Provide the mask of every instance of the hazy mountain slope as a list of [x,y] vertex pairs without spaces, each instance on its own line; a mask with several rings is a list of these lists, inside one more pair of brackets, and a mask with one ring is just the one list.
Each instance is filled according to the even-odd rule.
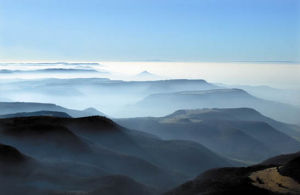
[[[3,141],[21,149],[25,153],[30,155],[37,159],[54,161],[57,160],[69,160],[89,164],[95,166],[112,174],[123,174],[137,179],[138,180],[160,188],[164,186],[170,186],[185,179],[175,175],[171,171],[165,170],[146,161],[137,157],[112,151],[107,148],[102,147],[100,144],[92,143],[82,137],[77,136],[72,130],[71,128],[63,124],[65,120],[74,120],[78,122],[86,120],[86,119],[57,118],[51,117],[28,117],[24,118],[0,119],[1,136]],[[102,123],[104,128],[109,120],[103,120],[99,119],[98,125]],[[116,128],[114,129],[104,129],[104,131],[117,131],[121,130]],[[91,123],[90,125],[95,125]]]
[[[293,139],[285,134],[274,128],[272,126],[265,122],[257,121],[234,121],[228,122],[227,121],[220,123],[225,126],[229,125],[233,126],[242,130],[243,132],[266,145],[270,148],[281,153],[287,153],[299,150],[300,149],[300,145],[298,141]],[[284,143],[284,147],[283,145],[278,143]]]
[[236,108],[230,109],[232,108],[219,109],[216,108],[212,109],[199,109],[191,110],[185,111],[187,110],[181,110],[177,111],[170,115],[170,116],[175,115],[179,116],[181,115],[185,115],[189,117],[195,118],[199,120],[205,119],[209,119],[212,117],[213,119],[228,120],[234,121],[235,120],[250,121],[259,122],[257,121],[262,121],[267,123],[274,128],[286,134],[299,140],[300,140],[300,127],[296,125],[292,125],[287,123],[283,123],[270,118],[263,115],[257,111],[253,109],[249,108]]
[[299,122],[300,108],[286,104],[264,100],[253,96],[249,94],[245,91],[240,89],[212,89],[214,90],[191,91],[185,91],[172,93],[168,93],[154,94],[147,97],[142,100],[136,104],[128,108],[128,109],[132,108],[132,112],[137,112],[144,116],[148,116],[152,115],[158,116],[158,115],[162,116],[175,111],[179,109],[222,108],[233,108],[246,107],[253,108],[268,116],[280,121],[283,121],[297,124]]
[[[164,141],[154,136],[148,134],[126,129],[116,124],[112,121],[104,117],[66,118],[51,117],[45,116],[34,117],[12,118],[0,119],[0,137],[2,142],[18,148],[25,154],[30,156],[39,161],[43,161],[43,165],[52,167],[51,170],[72,172],[71,167],[76,168],[76,175],[81,175],[88,178],[96,176],[89,170],[96,169],[100,176],[111,174],[121,174],[132,178],[138,182],[151,186],[159,190],[165,190],[170,188],[183,182],[188,178],[194,177],[196,173],[202,172],[208,169],[217,167],[238,165],[235,163],[214,153],[201,145],[187,141]],[[65,184],[58,179],[56,185]],[[74,185],[72,179],[70,186]],[[57,166],[52,166],[54,162]],[[51,174],[47,171],[47,175]]]
[[3,115],[19,113],[26,112],[48,111],[63,112],[64,112],[68,114],[73,117],[79,117],[90,116],[99,115],[103,116],[104,114],[100,112],[95,109],[89,108],[81,111],[77,110],[69,109],[53,104],[43,103],[21,102],[0,102],[0,114]]
[[60,117],[67,118],[71,117],[71,116],[63,112],[49,111],[38,111],[34,112],[26,112],[16,113],[12,114],[0,115],[0,118],[11,118],[22,117],[39,116],[49,116]]
[[7,145],[0,144],[0,184],[1,192],[7,194],[59,194],[63,193],[72,194],[78,194],[78,192],[89,194],[130,194],[134,193],[144,195],[154,194],[155,190],[149,187],[139,183],[128,177],[119,175],[113,175],[109,176],[95,167],[90,166],[86,164],[79,164],[75,162],[67,161],[61,161],[58,163],[43,161],[38,161],[27,156],[19,152],[17,149]]
[[115,120],[120,124],[129,128],[133,128],[160,136],[166,139],[182,139],[196,141],[217,152],[233,158],[249,161],[254,161],[258,162],[271,156],[278,154],[298,151],[300,148],[300,143],[287,135],[274,128],[267,123],[260,120],[257,121],[253,120],[253,115],[263,116],[251,109],[204,109],[202,110],[181,110],[165,117],[159,117],[155,118],[151,117],[122,119]]
[[98,194],[105,195],[135,195],[133,194],[142,195],[151,195],[158,194],[158,192],[154,189],[144,185],[137,182],[132,179],[125,176],[115,175],[111,176],[107,176],[99,179],[101,180],[97,182],[97,189],[91,191],[86,194],[91,195],[100,195]]
[[[186,122],[188,123],[179,123],[177,122],[165,124],[158,122],[139,121],[143,123],[136,125],[136,128],[141,129],[145,131],[153,133],[162,137],[166,139],[181,139],[194,141],[202,144],[212,150],[231,158],[247,161],[259,161],[275,154],[277,153],[263,143],[249,136],[240,130],[235,128],[231,128],[217,127],[214,121],[210,123],[201,123],[201,124]],[[123,122],[117,121],[121,124],[125,126],[129,126],[127,122]],[[134,122],[130,124],[135,124]]]
[[194,80],[180,79],[170,80],[148,81],[131,81],[113,80],[102,78],[87,78],[65,79],[52,79],[40,79],[30,80],[8,81],[1,86],[1,97],[10,99],[16,101],[39,102],[51,102],[63,106],[80,108],[92,106],[102,111],[106,114],[113,116],[139,116],[123,108],[129,104],[133,104],[147,96],[154,93],[173,92],[185,90],[203,90],[221,88],[203,80]]
[[[209,150],[201,145],[187,141],[163,141],[151,135],[141,133],[137,131],[127,130],[119,131],[115,131],[116,127],[122,130],[122,127],[118,126],[114,123],[108,122],[111,126],[107,126],[105,131],[100,128],[99,130],[97,123],[101,120],[99,118],[88,117],[90,118],[82,118],[80,123],[74,122],[66,122],[66,125],[70,128],[77,134],[95,143],[114,151],[129,154],[144,159],[158,166],[188,175],[193,177],[196,170],[203,171],[211,167],[220,167],[222,164],[226,166],[231,165],[235,165],[238,163],[227,160],[213,153]],[[112,129],[112,131],[107,131],[107,129]],[[185,166],[188,162],[189,166]]]
[[[146,94],[166,92],[174,92],[178,90],[182,91],[183,90],[194,90],[215,89],[220,87],[200,79],[196,80],[180,79],[165,80],[151,81],[132,81],[112,80],[100,78],[79,78],[75,79],[45,79],[41,81],[38,85],[39,89],[41,86],[46,87],[55,88],[56,86],[69,87],[79,87],[88,86],[101,91],[102,92],[106,92],[108,91],[112,93],[125,92],[129,93],[131,92],[139,94],[142,93]],[[22,86],[27,87],[34,85],[36,86],[36,82],[28,81],[23,82]]]
[[221,87],[228,88],[237,88],[245,90],[251,94],[258,97],[269,100],[279,102],[295,105],[300,106],[300,100],[299,102],[300,96],[300,91],[296,89],[287,89],[275,88],[267,86],[259,86],[239,85],[230,85],[218,84],[220,83],[216,84]]
[[45,157],[49,158],[52,156],[56,157],[59,156],[65,157],[66,153],[73,155],[78,152],[85,153],[90,151],[88,144],[84,143],[80,138],[67,128],[65,126],[58,124],[53,121],[52,123],[47,123],[39,117],[27,117],[23,118],[18,118],[0,119],[0,132],[2,136],[2,140],[17,145],[22,145],[22,150],[23,150],[29,153],[35,153],[37,157]]
[[239,165],[238,163],[225,159],[225,158],[215,154],[205,147],[199,144],[188,141],[181,141],[177,140],[167,141],[163,141],[159,139],[146,137],[143,134],[142,136],[133,131],[129,131],[122,135],[117,135],[113,134],[109,135],[98,134],[93,134],[91,140],[97,140],[104,146],[112,150],[128,154],[133,155],[146,160],[152,163],[165,169],[171,170],[188,176],[193,177],[196,170],[201,172],[210,168],[211,167],[219,167],[223,165],[227,166],[234,165]]
[[31,158],[25,155],[20,152],[15,148],[1,143],[0,146],[0,185],[1,193],[6,194],[23,194],[27,195],[32,194],[41,194],[41,192],[35,188],[31,186],[25,187],[23,184],[23,180],[26,176],[31,174],[31,168],[34,162]]
[[189,181],[170,191],[164,194],[173,195],[188,195],[205,194],[210,195],[233,194],[270,194],[274,195],[285,194],[300,194],[300,183],[296,183],[299,181],[299,172],[300,168],[299,157],[298,157],[288,162],[286,162],[281,166],[279,168],[273,165],[265,166],[267,165],[258,165],[249,167],[237,168],[223,168],[210,170],[202,174],[193,180]]

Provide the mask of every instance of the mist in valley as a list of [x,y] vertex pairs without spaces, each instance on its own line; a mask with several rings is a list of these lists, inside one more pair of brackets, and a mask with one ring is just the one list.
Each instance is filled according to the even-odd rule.
[[[259,163],[266,159],[278,155],[300,151],[300,131],[299,122],[300,108],[297,101],[288,95],[298,95],[298,89],[291,86],[284,89],[265,86],[267,82],[255,87],[250,82],[245,85],[230,85],[230,78],[224,80],[229,83],[211,82],[200,77],[192,78],[155,71],[156,63],[135,69],[129,65],[127,75],[122,72],[116,73],[113,68],[101,63],[60,63],[6,64],[2,66],[1,77],[0,128],[1,148],[1,180],[5,181],[1,187],[6,193],[41,194],[47,193],[54,194],[65,193],[112,194],[116,193],[141,194],[159,194],[170,190],[212,168],[248,166]],[[113,78],[123,73],[124,80]],[[123,68],[125,64],[119,64]],[[245,82],[241,80],[237,84]]]
[[0,0],[0,194],[7,195],[226,195],[265,195],[300,194],[300,52],[299,21],[300,5],[298,0],[233,0],[211,1],[155,0],[147,1],[117,0],[87,0],[83,1],[55,0],[47,1],[25,0]]
[[[73,109],[83,109],[91,107],[95,108],[109,116],[114,117],[163,116],[180,109],[224,107],[224,108],[237,107],[252,107],[271,117],[287,122],[298,123],[296,115],[299,114],[299,98],[300,91],[295,83],[299,82],[296,75],[299,68],[294,64],[260,64],[260,68],[252,64],[222,64],[210,63],[201,65],[193,63],[176,63],[148,62],[118,63],[100,63],[52,63],[40,64],[36,63],[30,64],[15,64],[9,63],[1,65],[1,69],[18,71],[17,68],[22,69],[23,72],[16,73],[12,72],[1,73],[1,100],[6,101],[53,103]],[[236,98],[228,101],[224,99],[220,102],[206,102],[202,100],[198,103],[190,103],[191,99],[180,97],[179,103],[175,101],[168,106],[164,101],[164,97],[168,93],[174,97],[182,93],[198,93],[197,91],[211,90],[220,89],[233,89],[231,88],[244,89],[249,94],[248,101],[242,92],[240,97],[236,93]],[[164,68],[159,71],[158,67],[164,66],[167,70],[179,70],[184,66],[188,66],[187,71],[181,72],[171,71],[165,72]],[[287,72],[288,76],[274,78],[277,71]],[[244,71],[255,71],[256,79],[251,79]],[[77,72],[73,70],[82,71],[82,67],[86,70],[93,70],[96,72]],[[156,97],[160,94],[159,100],[150,101],[151,97]],[[256,87],[252,85],[264,78],[264,82],[259,83]],[[141,81],[145,75],[140,73],[147,70],[145,81]],[[234,77],[237,85],[229,85]],[[267,76],[258,79],[258,72]],[[221,65],[227,66],[225,72],[220,69]],[[265,69],[271,66],[274,71],[270,72]],[[197,67],[197,75],[193,76],[193,70]],[[239,76],[233,75],[232,71],[238,72]],[[216,98],[225,98],[217,93]],[[268,88],[267,86],[272,80],[272,85]],[[210,77],[212,80],[202,80]],[[266,104],[265,99],[271,102]],[[226,78],[220,78],[220,71],[222,76]],[[202,97],[205,93],[197,95]],[[185,78],[186,74],[192,75]],[[118,80],[113,78],[120,76]],[[284,86],[287,88],[275,88]],[[120,69],[118,73],[116,68]]]

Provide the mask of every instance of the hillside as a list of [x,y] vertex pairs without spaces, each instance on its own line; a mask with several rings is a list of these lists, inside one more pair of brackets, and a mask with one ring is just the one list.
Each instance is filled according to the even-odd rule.
[[234,195],[243,194],[247,195],[254,194],[268,194],[272,195],[289,194],[300,194],[300,186],[298,174],[300,169],[299,157],[291,160],[278,167],[273,165],[274,166],[258,165],[249,167],[235,168],[222,168],[210,170],[202,174],[193,180],[189,181],[164,194],[167,195],[193,195],[200,194],[215,195],[230,194]]
[[258,162],[275,155],[293,152],[300,150],[300,143],[290,135],[291,131],[297,134],[296,130],[291,129],[293,126],[272,120],[262,115],[253,109],[243,108],[235,109],[213,109],[191,110],[183,110],[177,111],[170,115],[163,117],[146,117],[122,119],[116,119],[116,122],[126,127],[140,130],[148,133],[152,133],[165,139],[181,139],[194,141],[202,144],[212,150],[218,153],[234,159],[238,159],[242,161],[247,161],[251,163]]
[[23,102],[0,102],[0,115],[6,115],[18,113],[39,112],[41,112],[40,115],[44,114],[41,111],[47,112],[45,111],[62,112],[66,113],[69,115],[73,117],[77,117],[92,116],[97,115],[104,116],[104,114],[100,112],[95,109],[91,108],[86,109],[81,111],[79,110],[68,109],[54,104],[43,103]]
[[[164,141],[150,134],[140,132],[124,128],[107,118],[98,116],[79,118],[62,118],[50,116],[35,116],[33,117],[24,117],[0,119],[0,134],[3,144],[9,145],[15,148],[38,163],[38,171],[29,179],[24,178],[24,189],[30,189],[25,184],[30,183],[32,178],[38,177],[34,175],[42,174],[38,180],[47,182],[50,190],[55,190],[60,189],[67,192],[75,190],[92,192],[94,190],[104,192],[110,189],[99,189],[100,185],[91,186],[92,184],[79,185],[83,180],[83,175],[86,181],[99,177],[111,175],[122,175],[131,178],[128,182],[135,186],[133,179],[142,186],[146,185],[150,188],[161,192],[171,188],[185,181],[189,178],[195,177],[197,173],[202,172],[208,169],[225,166],[235,166],[239,164],[216,154],[202,145],[188,141]],[[72,180],[67,179],[72,173],[76,176]],[[63,176],[56,175],[57,171],[61,172]],[[32,186],[36,190],[36,184]],[[28,171],[33,171],[31,167]],[[18,167],[23,168],[22,164]],[[142,191],[144,187],[140,187]]]
[[58,117],[67,118],[71,117],[71,116],[63,112],[49,111],[37,111],[35,112],[23,112],[10,114],[0,115],[0,118],[11,118],[22,117],[39,116],[49,116]]
[[[125,107],[129,104],[133,104],[145,97],[154,93],[173,92],[185,90],[203,90],[221,88],[213,84],[207,82],[201,79],[196,80],[182,79],[147,81],[132,81],[112,80],[105,78],[71,78],[67,79],[47,78],[42,79],[11,81],[5,81],[5,87],[1,88],[1,99],[10,99],[10,101],[43,102],[50,102],[59,105],[63,105],[71,108],[80,105],[80,107],[88,107],[92,106],[104,113],[111,116],[129,116],[134,113],[128,111]],[[79,115],[73,116],[71,113],[67,113],[76,118]],[[31,112],[25,110],[20,112]],[[54,111],[63,111],[61,110],[51,110]],[[1,114],[8,114],[6,113],[0,113]]]
[[[137,182],[134,180],[128,177],[120,175],[109,175],[101,171],[95,167],[90,166],[86,164],[79,164],[75,162],[67,162],[61,161],[60,163],[40,161],[24,155],[15,148],[7,145],[0,144],[0,188],[4,194],[51,194],[62,194],[66,193],[75,195],[79,192],[87,194],[116,194],[127,195],[131,194],[152,195],[157,194],[156,190],[150,187]],[[81,187],[77,187],[78,184]]]
[[142,116],[160,116],[165,115],[180,109],[188,109],[215,108],[234,108],[247,107],[255,109],[265,115],[275,119],[281,121],[298,124],[299,120],[300,108],[286,104],[261,99],[251,95],[245,91],[240,89],[211,89],[213,90],[190,91],[184,91],[172,93],[161,93],[150,95],[145,98],[137,103],[127,108],[138,113]]

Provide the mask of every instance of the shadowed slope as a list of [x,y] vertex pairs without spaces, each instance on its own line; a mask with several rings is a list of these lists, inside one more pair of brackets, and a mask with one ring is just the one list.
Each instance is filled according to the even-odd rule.
[[298,182],[299,184],[300,182],[300,157],[297,157],[293,159],[283,166],[279,168],[279,172],[281,175],[288,176],[292,178]]
[[300,152],[295,152],[297,153],[293,153],[281,155],[270,158],[262,162],[261,164],[266,165],[275,165],[277,166],[282,165],[290,161],[295,158],[300,157]]
[[[81,136],[86,133],[97,132],[103,135],[112,132],[117,134],[123,134],[122,128],[115,124],[110,120],[104,117],[69,118],[43,117],[26,117],[22,118],[0,119],[0,125],[1,133],[5,141],[15,146],[19,146],[27,153],[38,159],[51,159],[51,161],[60,160],[76,161],[89,164],[100,168],[112,174],[122,174],[130,176],[136,179],[150,184],[160,188],[170,186],[183,181],[185,177],[173,175],[171,171],[165,170],[133,155],[118,152],[105,147],[100,143],[91,140]],[[81,135],[79,131],[85,132]],[[74,129],[75,126],[80,129]],[[112,135],[111,139],[115,138]]]
[[44,111],[48,111],[63,112],[68,114],[73,117],[82,117],[86,116],[99,115],[103,116],[104,114],[94,109],[90,108],[81,111],[79,110],[68,109],[54,104],[44,103],[21,102],[0,102],[0,114],[3,115],[19,113],[24,112],[31,112]]
[[222,168],[210,170],[202,174],[193,180],[189,181],[166,193],[166,195],[196,195],[200,194],[213,195],[218,195],[229,194],[234,195],[243,194],[247,195],[256,194],[268,194],[272,195],[287,194],[299,194],[300,186],[295,180],[299,181],[299,157],[285,163],[282,167],[277,168],[271,165],[258,165],[249,167],[235,168]]
[[108,176],[100,178],[97,182],[97,189],[94,190],[88,193],[88,195],[100,195],[98,194],[105,195],[135,195],[133,194],[142,195],[152,195],[157,194],[159,193],[155,190],[149,187],[137,182],[129,177],[117,175],[111,175],[113,176]]
[[27,157],[19,152],[19,151],[12,147],[7,145],[1,144],[0,145],[0,162],[3,163],[18,163],[25,162],[27,159]]
[[[58,153],[64,149],[74,152],[81,152],[88,151],[89,149],[88,145],[83,142],[72,132],[67,128],[55,122],[53,117],[48,117],[48,118],[53,120],[47,120],[47,117],[27,117],[24,118],[20,118],[0,119],[0,129],[1,133],[9,139],[13,139],[16,144],[21,143],[25,145],[31,145],[36,146],[32,149],[36,151],[40,149],[35,147],[42,147],[46,150],[48,149],[50,153]],[[49,149],[60,147],[60,151],[54,151]]]
[[202,144],[212,150],[230,157],[246,161],[258,162],[262,160],[278,154],[298,151],[300,148],[300,143],[296,140],[284,133],[284,126],[289,131],[290,125],[282,126],[280,131],[268,124],[269,120],[273,124],[278,122],[265,117],[253,109],[243,108],[235,109],[213,109],[191,110],[179,110],[170,115],[163,117],[147,117],[123,119],[117,119],[116,121],[125,127],[138,129],[145,132],[152,133],[166,139],[181,139],[195,141]]
[[34,159],[26,156],[11,146],[0,144],[0,183],[1,193],[8,194],[78,194],[73,191],[82,192],[88,194],[134,194],[149,195],[154,194],[155,190],[149,187],[139,183],[129,177],[118,175],[104,176],[105,174],[96,168],[83,164],[79,164],[75,162],[62,161],[58,163],[32,160]]
[[[235,165],[235,163],[214,153],[208,149],[199,144],[187,141],[165,141],[149,134],[123,128],[108,118],[99,116],[79,118],[64,118],[44,116],[36,116],[34,117],[24,117],[0,119],[0,136],[4,142],[18,148],[23,152],[42,162],[43,166],[48,167],[44,170],[61,170],[62,174],[66,170],[68,174],[72,172],[67,166],[76,168],[75,173],[91,179],[95,176],[91,170],[95,169],[95,173],[98,172],[100,177],[104,174],[121,174],[132,178],[138,182],[151,186],[160,191],[168,189],[183,182],[188,178],[194,177],[196,173],[202,172],[210,168]],[[74,187],[75,178],[66,183],[63,178],[55,177],[55,179],[46,180],[56,187],[61,185],[65,186],[63,189],[68,189],[65,185],[70,186],[70,189],[80,189]],[[81,164],[86,172],[85,174],[76,169],[80,166],[74,162]],[[64,165],[59,169],[52,166],[55,162],[58,166],[61,161]],[[48,171],[42,174],[51,177],[52,173]],[[43,162],[49,162],[50,164],[46,166]]]
[[71,116],[66,113],[62,112],[50,111],[39,111],[35,112],[26,112],[16,113],[12,114],[0,115],[0,118],[8,118],[23,117],[40,116],[50,116],[55,117],[70,118]]
[[286,104],[275,102],[270,101],[258,98],[249,94],[245,91],[240,89],[212,89],[214,90],[190,91],[184,91],[172,93],[163,93],[155,94],[148,96],[130,108],[143,116],[161,116],[180,109],[209,108],[233,108],[246,107],[253,108],[261,112],[266,115],[276,119],[280,121],[284,121],[297,124],[299,121],[300,108]]

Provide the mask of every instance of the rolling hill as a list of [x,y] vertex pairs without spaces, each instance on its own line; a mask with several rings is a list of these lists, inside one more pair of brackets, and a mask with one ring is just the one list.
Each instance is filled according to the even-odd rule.
[[35,112],[23,112],[10,114],[0,115],[0,118],[11,118],[22,117],[39,116],[52,116],[66,118],[72,117],[71,116],[63,112],[49,111],[37,111]]
[[[299,194],[300,192],[299,175],[300,165],[298,156],[280,164],[264,165],[259,164],[251,167],[233,168],[222,168],[210,170],[204,173],[192,180],[183,184],[176,188],[164,194],[167,195],[194,195],[198,194],[217,195],[230,194],[234,195],[243,194],[247,195],[254,194],[268,194],[272,195],[289,194]],[[278,157],[272,157],[275,159]]]
[[[104,116],[104,114],[97,110],[93,108],[88,108],[84,110],[78,110],[68,109],[54,104],[44,103],[23,102],[0,102],[0,115],[6,115],[18,113],[38,112],[42,111],[47,112],[45,111],[61,112],[65,113],[73,117],[77,117],[92,116],[97,115]],[[36,113],[41,115],[44,113]]]
[[218,153],[234,159],[251,162],[251,163],[258,162],[269,157],[280,154],[294,152],[300,149],[300,143],[295,139],[289,135],[289,131],[299,136],[298,130],[292,129],[293,125],[284,124],[268,118],[262,115],[253,109],[243,108],[235,109],[218,109],[180,110],[164,117],[146,117],[122,119],[115,119],[116,122],[126,127],[140,130],[145,132],[152,133],[165,139],[181,139],[194,141],[202,144],[212,150]]
[[92,195],[95,194],[116,194],[127,195],[131,194],[152,195],[157,194],[156,190],[150,187],[137,182],[134,180],[128,177],[120,175],[108,175],[95,167],[85,164],[81,164],[74,162],[46,162],[37,160],[23,154],[15,148],[7,145],[0,144],[0,182],[1,193],[8,194],[29,194],[27,195],[36,194],[74,194],[83,193]]
[[281,121],[298,124],[299,122],[300,108],[286,104],[261,99],[251,95],[245,91],[240,89],[211,89],[213,90],[189,91],[185,91],[170,93],[162,93],[154,94],[150,95],[137,103],[128,107],[133,112],[139,113],[142,116],[162,116],[180,109],[190,109],[213,108],[236,108],[245,107],[252,108],[257,110],[265,115],[275,119]]
[[[176,140],[168,141],[162,140],[153,135],[137,131],[127,129],[115,123],[107,118],[98,116],[79,118],[64,118],[49,116],[31,116],[27,117],[9,118],[0,119],[0,132],[1,142],[6,145],[13,147],[21,154],[31,159],[35,166],[23,167],[22,163],[18,167],[31,173],[29,178],[26,177],[21,181],[20,186],[29,192],[47,189],[56,193],[66,192],[70,193],[74,190],[80,192],[87,192],[93,194],[100,192],[107,193],[114,189],[118,191],[118,188],[112,186],[129,183],[128,186],[132,191],[127,192],[136,192],[135,190],[139,189],[147,194],[153,190],[157,192],[161,192],[171,188],[195,176],[199,173],[211,168],[227,166],[235,166],[240,164],[216,154],[205,147],[199,144],[193,142]],[[112,177],[112,182],[106,183],[99,177],[109,176],[111,175],[122,175],[122,177]],[[19,173],[12,172],[11,177],[15,178]],[[97,184],[98,178],[102,181]],[[17,179],[12,179],[16,183]],[[123,189],[128,189],[125,185]],[[16,170],[15,166],[12,170]]]
[[20,80],[6,81],[1,86],[1,93],[0,98],[9,99],[13,101],[40,102],[49,102],[66,106],[71,108],[80,105],[80,107],[90,107],[91,105],[96,108],[111,116],[128,116],[133,113],[125,109],[125,106],[129,104],[133,104],[145,97],[154,93],[173,92],[185,90],[203,90],[221,88],[202,79],[197,80],[179,79],[169,80],[145,81],[132,81],[112,80],[104,78],[85,78],[63,79],[48,78],[46,79]]

